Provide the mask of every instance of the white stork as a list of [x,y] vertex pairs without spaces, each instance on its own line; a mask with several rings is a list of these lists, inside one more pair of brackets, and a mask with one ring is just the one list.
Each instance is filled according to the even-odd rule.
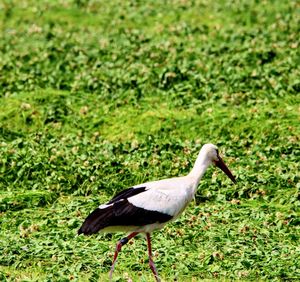
[[78,231],[78,234],[90,235],[99,231],[108,232],[123,231],[132,233],[120,240],[117,244],[110,272],[110,279],[113,273],[118,254],[123,246],[132,238],[141,232],[146,234],[150,267],[155,277],[156,281],[160,281],[152,256],[150,233],[155,230],[163,228],[167,223],[176,219],[183,211],[195,195],[197,187],[202,176],[210,165],[214,164],[218,167],[235,183],[235,178],[223,161],[219,154],[217,147],[212,144],[205,144],[201,149],[193,168],[189,174],[185,176],[149,182],[134,186],[119,193],[112,198],[109,202],[101,205],[88,216]]

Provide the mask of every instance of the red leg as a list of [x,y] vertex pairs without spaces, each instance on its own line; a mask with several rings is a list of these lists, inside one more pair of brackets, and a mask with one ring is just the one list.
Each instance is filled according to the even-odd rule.
[[154,275],[157,282],[160,282],[161,281],[158,275],[158,273],[152,257],[152,252],[151,241],[150,234],[148,233],[146,233],[147,241],[148,250],[149,260],[149,265]]
[[122,246],[126,244],[129,240],[136,236],[139,232],[134,232],[125,237],[122,239],[117,243],[115,252],[114,257],[111,268],[109,276],[111,281],[112,278],[112,276],[114,269],[115,265],[117,260],[118,254],[121,250]]

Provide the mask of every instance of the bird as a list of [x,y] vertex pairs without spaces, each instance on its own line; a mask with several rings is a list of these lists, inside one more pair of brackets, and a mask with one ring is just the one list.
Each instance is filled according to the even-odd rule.
[[130,240],[141,233],[146,235],[147,244],[150,268],[157,282],[161,281],[156,267],[153,260],[151,241],[150,234],[155,230],[161,229],[168,223],[177,219],[194,197],[200,180],[209,166],[213,164],[219,168],[230,178],[232,182],[236,183],[236,179],[224,162],[219,153],[218,147],[213,144],[206,144],[202,146],[192,169],[187,175],[143,183],[124,190],[114,196],[111,200],[106,203],[101,205],[88,215],[79,229],[78,234],[90,235],[99,232],[127,232],[130,234],[117,242],[111,268],[109,274],[111,280],[118,255],[124,245]]

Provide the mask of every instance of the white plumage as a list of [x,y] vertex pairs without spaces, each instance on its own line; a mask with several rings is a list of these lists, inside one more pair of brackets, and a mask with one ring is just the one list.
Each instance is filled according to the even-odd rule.
[[195,195],[197,187],[202,176],[210,165],[214,164],[223,170],[232,181],[235,182],[235,178],[225,164],[219,155],[217,147],[212,144],[206,144],[201,149],[194,166],[190,173],[186,176],[178,177],[139,184],[121,192],[115,196],[107,203],[101,205],[88,216],[78,232],[78,235],[82,233],[87,235],[95,233],[99,231],[107,232],[124,231],[132,233],[118,242],[110,274],[111,278],[118,254],[124,244],[141,232],[146,233],[149,255],[149,261],[150,267],[155,276],[156,280],[160,281],[157,271],[152,258],[150,234],[153,230],[163,228],[165,224],[176,219],[184,210]]
[[196,183],[193,183],[187,175],[186,177],[182,177],[174,178],[146,183],[134,187],[146,187],[146,191],[144,192],[129,198],[128,201],[134,205],[138,207],[143,208],[149,210],[156,211],[168,214],[176,218],[182,211],[187,204],[193,199],[196,189]]

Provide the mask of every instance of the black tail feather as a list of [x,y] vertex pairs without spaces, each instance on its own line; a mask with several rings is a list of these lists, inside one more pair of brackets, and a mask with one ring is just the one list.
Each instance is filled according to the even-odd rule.
[[[146,187],[142,187],[132,188],[124,190],[113,197],[107,204],[108,206],[105,208],[98,208],[91,213],[86,219],[78,231],[78,235],[82,234],[88,235],[96,233],[100,230],[108,226],[113,223],[116,213],[121,214],[123,210],[126,205],[124,205],[125,202],[128,203],[126,198],[136,195],[145,191]],[[120,222],[122,226],[122,218]],[[115,205],[116,202],[116,207]]]
[[96,209],[87,217],[82,225],[78,231],[78,235],[82,234],[86,235],[90,235],[96,233],[100,230],[108,226],[109,219],[111,215],[111,211],[112,207],[107,207],[109,208],[102,209],[98,208]]

